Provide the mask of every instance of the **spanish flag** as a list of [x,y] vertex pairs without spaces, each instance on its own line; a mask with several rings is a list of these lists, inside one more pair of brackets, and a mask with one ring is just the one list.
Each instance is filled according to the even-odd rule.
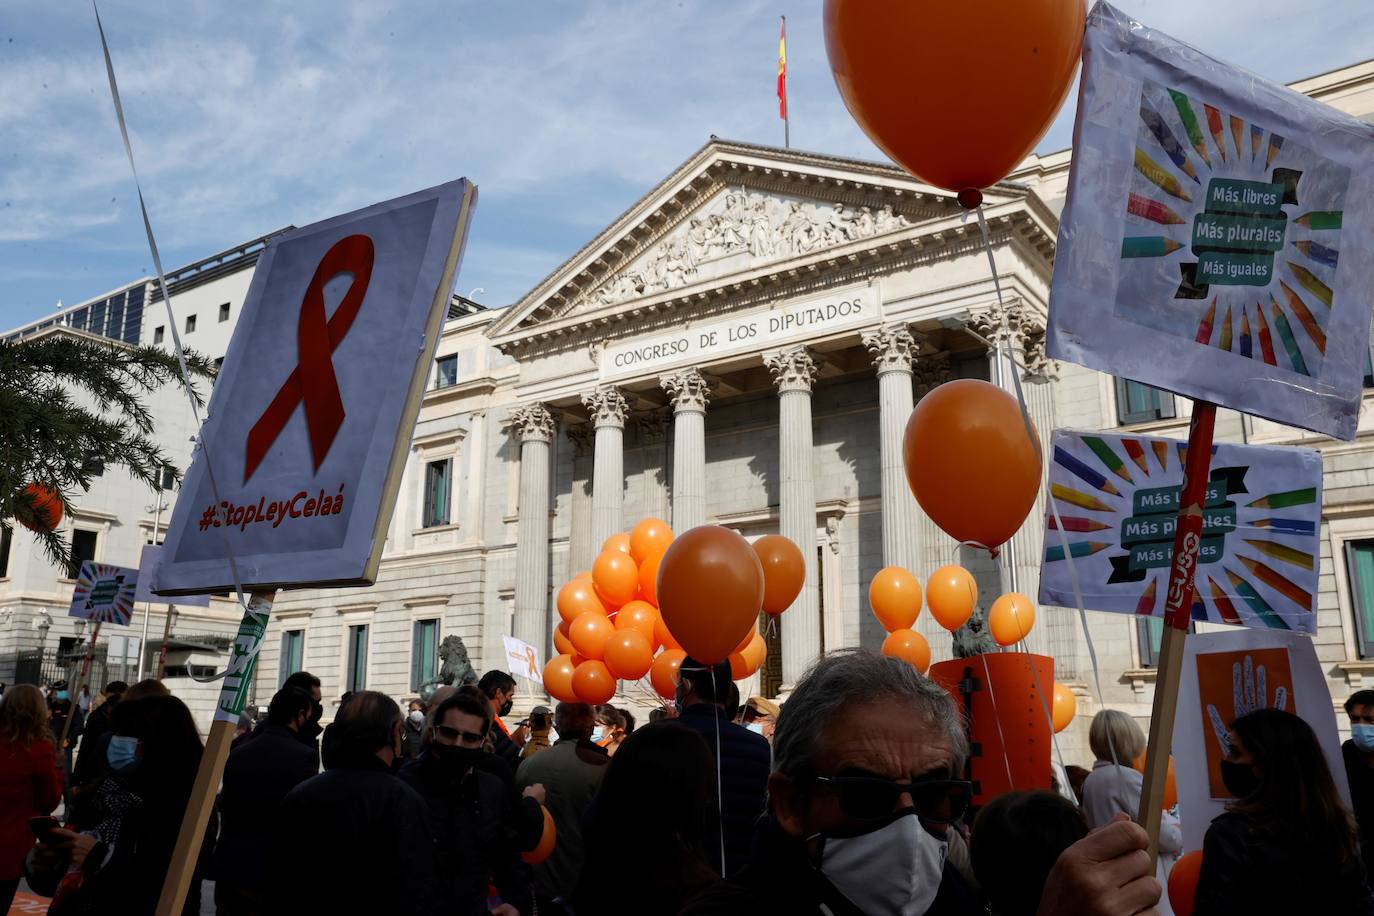
[[785,21],[785,17],[782,17],[780,32],[778,59],[777,94],[779,101],[780,119],[787,120],[786,68]]

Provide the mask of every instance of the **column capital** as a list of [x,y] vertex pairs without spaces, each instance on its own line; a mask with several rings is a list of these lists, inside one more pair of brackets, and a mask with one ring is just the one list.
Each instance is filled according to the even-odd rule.
[[863,333],[861,339],[864,346],[870,353],[873,363],[879,374],[890,371],[912,372],[912,364],[920,345],[918,340],[905,323],[890,325],[882,325],[875,330]]
[[954,375],[950,354],[942,351],[921,357],[915,361],[913,372],[916,385],[916,395],[917,399],[942,384],[953,379]]
[[1045,344],[1046,330],[1042,327],[1027,332],[1023,338],[1025,359],[1023,380],[1034,383],[1044,383],[1057,380],[1059,376],[1059,363],[1047,357]]
[[582,403],[590,411],[593,425],[598,428],[605,427],[624,428],[629,411],[628,403],[619,389],[614,387],[603,387],[581,396]]
[[764,361],[772,376],[779,393],[791,391],[811,391],[818,371],[818,364],[806,347],[801,346],[765,354]]
[[512,411],[510,417],[512,430],[521,442],[551,442],[556,429],[556,424],[551,413],[544,404],[536,402],[519,406]]
[[696,367],[689,367],[661,377],[660,385],[669,395],[676,413],[689,411],[704,412],[709,402],[709,394],[710,386],[705,376]]

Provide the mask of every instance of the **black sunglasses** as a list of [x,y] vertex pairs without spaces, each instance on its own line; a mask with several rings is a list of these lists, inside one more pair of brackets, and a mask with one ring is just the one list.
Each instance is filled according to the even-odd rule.
[[856,776],[838,776],[834,777],[815,777],[815,781],[825,785],[835,793],[844,814],[857,820],[877,820],[892,813],[902,793],[911,795],[917,814],[924,820],[942,823],[957,821],[966,812],[973,794],[972,782],[960,780],[931,780],[912,783],[900,783],[880,777]]
[[479,744],[485,740],[485,734],[458,730],[445,725],[435,725],[435,731],[449,741],[460,742],[466,744]]

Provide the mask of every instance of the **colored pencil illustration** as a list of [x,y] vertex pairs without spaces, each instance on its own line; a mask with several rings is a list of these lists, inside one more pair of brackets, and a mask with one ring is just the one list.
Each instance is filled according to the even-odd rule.
[[1123,447],[1132,460],[1141,470],[1146,476],[1150,475],[1149,469],[1145,454],[1141,445],[1137,440],[1131,439],[1122,439]]
[[1310,535],[1316,532],[1316,525],[1314,521],[1273,517],[1264,519],[1255,520],[1250,523],[1252,527],[1264,529],[1271,529],[1281,533]]
[[1257,125],[1251,125],[1251,156],[1252,160],[1258,157],[1260,147],[1263,133],[1263,129]]
[[1242,119],[1235,115],[1231,115],[1229,120],[1238,162],[1242,154],[1242,139],[1244,128],[1244,123]]
[[1083,436],[1082,440],[1111,471],[1128,483],[1134,483],[1123,461],[1105,441],[1097,437]]
[[1225,312],[1221,327],[1219,346],[1224,351],[1231,351],[1233,338],[1231,314],[1231,307],[1228,305]]
[[[1109,542],[1077,542],[1069,545],[1070,555],[1074,558],[1081,558],[1090,556],[1113,545]],[[1064,546],[1056,544],[1046,548],[1045,557],[1045,562],[1053,562],[1065,559]]]
[[1202,344],[1209,344],[1212,336],[1216,313],[1217,303],[1215,296],[1199,324],[1197,332],[1195,336],[1195,342]]
[[1273,163],[1284,143],[1285,139],[1282,135],[1271,134],[1266,159],[1266,168],[1273,165]]
[[1226,148],[1221,113],[1216,107],[1204,103],[1204,109],[1209,131],[1212,136],[1223,163],[1227,161]]
[[1288,625],[1259,594],[1251,583],[1227,568],[1226,574],[1233,588],[1239,593],[1246,603],[1265,624],[1271,628],[1278,629],[1291,629]]
[[1253,548],[1275,559],[1310,570],[1315,569],[1315,559],[1312,554],[1275,542],[1247,538],[1243,540]]
[[1183,248],[1182,244],[1166,237],[1158,236],[1156,237],[1127,237],[1123,239],[1122,258],[1163,257]]
[[1158,579],[1152,579],[1142,593],[1137,602],[1135,614],[1148,616],[1152,615],[1156,601],[1158,586]]
[[1210,168],[1211,164],[1201,129],[1189,99],[1182,93],[1176,90],[1170,89],[1169,93],[1191,144],[1200,157]]
[[1288,320],[1271,297],[1273,324],[1285,348],[1295,372],[1304,375],[1310,375],[1301,352],[1298,348]]
[[1090,533],[1113,528],[1110,524],[1086,518],[1067,516],[1060,516],[1057,520],[1054,515],[1050,515],[1048,521],[1048,530],[1061,530],[1057,522],[1063,521],[1063,531],[1082,533]]
[[1275,509],[1310,504],[1316,501],[1316,487],[1309,487],[1271,494],[1248,503],[1248,508],[1262,508]]
[[1301,285],[1326,305],[1331,307],[1333,295],[1331,288],[1306,268],[1289,261],[1287,265],[1297,281]]
[[1167,193],[1186,202],[1191,202],[1192,198],[1183,188],[1177,178],[1173,175],[1141,149],[1137,148],[1134,157],[1135,167],[1146,179]]
[[1163,118],[1142,94],[1140,109],[1140,116],[1142,121],[1171,161],[1194,181],[1201,183],[1181,144]]
[[1262,303],[1257,305],[1257,315],[1258,335],[1264,362],[1272,366],[1277,366],[1270,330],[1264,315]]
[[1254,576],[1304,609],[1311,611],[1313,601],[1312,594],[1262,562],[1240,554],[1235,558],[1244,565]]
[[[1280,285],[1285,295],[1289,309],[1294,315],[1322,354],[1324,354],[1327,342],[1326,335],[1302,300],[1287,284],[1280,281]],[[1273,296],[1271,292],[1271,301]]]
[[1146,198],[1133,192],[1128,195],[1128,213],[1144,219],[1164,225],[1178,225],[1186,222],[1176,211],[1161,202]]
[[1120,492],[1108,481],[1104,475],[1071,454],[1060,446],[1054,446],[1054,461],[1093,487],[1109,494],[1119,496]]
[[1251,329],[1248,316],[1248,311],[1243,305],[1241,308],[1241,317],[1239,347],[1240,355],[1246,358],[1253,358]]
[[1337,250],[1312,241],[1295,241],[1291,243],[1306,257],[1315,263],[1334,268],[1337,266],[1338,256]]
[[1295,219],[1293,223],[1315,230],[1337,230],[1342,229],[1343,211],[1312,211]]
[[1112,512],[1116,511],[1113,507],[1090,495],[1061,484],[1056,483],[1051,486],[1052,497],[1090,511],[1099,511]]
[[1238,625],[1242,623],[1241,619],[1229,597],[1221,586],[1209,575],[1207,579],[1211,590],[1212,599],[1223,622]]
[[1161,468],[1167,470],[1167,456],[1168,458],[1167,442],[1155,441],[1151,444]]

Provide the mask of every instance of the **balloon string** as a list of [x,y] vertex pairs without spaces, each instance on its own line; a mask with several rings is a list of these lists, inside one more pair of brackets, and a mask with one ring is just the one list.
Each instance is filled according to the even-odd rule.
[[1015,786],[1011,770],[1008,750],[1000,719],[1000,714],[997,707],[995,692],[986,659],[986,653],[980,656],[985,674],[985,682],[993,709],[994,719],[996,725],[1004,762],[1006,769],[1009,789]]

